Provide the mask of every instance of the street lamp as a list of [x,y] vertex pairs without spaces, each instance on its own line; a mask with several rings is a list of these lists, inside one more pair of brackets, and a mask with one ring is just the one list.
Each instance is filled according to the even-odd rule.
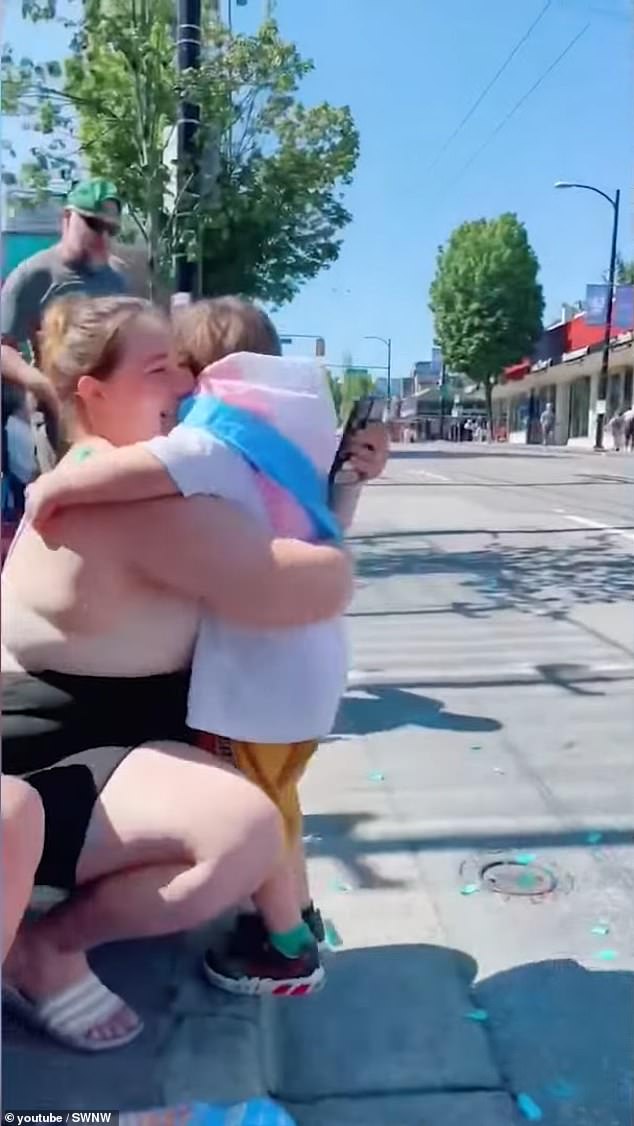
[[315,345],[315,356],[322,359],[325,355],[325,337],[314,334],[303,334],[293,333],[284,335],[279,338],[282,345],[290,344],[297,339],[306,339],[314,341]]
[[[605,402],[606,397],[610,347],[617,252],[620,197],[620,189],[616,190],[613,198],[601,189],[591,185],[573,182],[557,181],[553,187],[560,189],[572,188],[590,191],[600,196],[608,202],[613,210],[613,220],[610,259],[608,279],[608,299],[606,313],[606,320],[601,363],[598,400]],[[605,407],[602,413],[597,412],[595,439],[595,450],[603,450],[604,413]]]
[[384,338],[379,336],[370,335],[363,337],[367,340],[374,340],[383,343],[387,349],[387,363],[386,367],[387,377],[387,395],[386,393],[388,412],[388,417],[391,404],[391,353],[392,343],[391,338]]

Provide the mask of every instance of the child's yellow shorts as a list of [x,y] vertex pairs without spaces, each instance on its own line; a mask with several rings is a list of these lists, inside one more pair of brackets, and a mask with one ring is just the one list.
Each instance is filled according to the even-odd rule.
[[197,734],[196,744],[232,765],[262,789],[276,805],[283,817],[288,844],[294,842],[301,834],[302,816],[297,787],[310,759],[317,749],[318,742],[314,740],[285,744],[243,742],[202,732]]

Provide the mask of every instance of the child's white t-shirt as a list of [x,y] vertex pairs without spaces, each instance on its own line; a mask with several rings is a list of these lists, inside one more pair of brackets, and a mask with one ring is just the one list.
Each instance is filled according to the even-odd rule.
[[[290,743],[323,737],[331,731],[347,678],[347,650],[342,617],[307,626],[271,630],[239,628],[204,614],[195,646],[189,695],[188,724],[195,729],[247,742]],[[218,496],[237,504],[268,529],[271,525],[257,476],[241,456],[205,430],[181,424],[167,435],[150,440],[144,445],[163,465],[184,497],[199,494]]]

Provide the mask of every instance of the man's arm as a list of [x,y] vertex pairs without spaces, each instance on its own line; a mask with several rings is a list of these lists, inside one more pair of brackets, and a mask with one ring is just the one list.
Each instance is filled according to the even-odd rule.
[[[193,497],[189,499],[176,498],[82,512],[81,518],[108,519],[108,535],[118,556],[143,580],[204,604],[209,611],[223,619],[247,627],[274,628],[304,625],[334,617],[344,612],[352,594],[353,574],[351,559],[344,550],[328,545],[314,545],[288,539],[272,539],[253,519],[225,501],[209,497]],[[53,521],[49,532],[53,535],[57,521]]]
[[2,377],[32,392],[47,415],[47,424],[52,423],[51,439],[56,440],[57,422],[59,414],[59,402],[53,385],[44,374],[25,360],[19,351],[20,345],[32,340],[37,324],[41,299],[51,279],[45,272],[29,270],[27,260],[10,273],[3,287],[0,299],[1,345],[0,361]]

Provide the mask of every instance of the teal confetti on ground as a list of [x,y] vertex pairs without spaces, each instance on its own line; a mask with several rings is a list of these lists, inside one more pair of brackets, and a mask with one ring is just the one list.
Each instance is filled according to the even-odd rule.
[[599,922],[591,928],[591,933],[595,935],[604,936],[610,933],[610,928],[607,923]]
[[595,845],[601,842],[603,838],[603,833],[599,831],[590,831],[586,836],[586,842],[591,845]]
[[352,885],[345,881],[341,880],[335,880],[332,885],[334,890],[341,892],[352,892]]
[[479,885],[474,883],[464,884],[460,891],[461,895],[468,896],[473,894],[479,891],[480,889]]
[[382,782],[385,780],[385,776],[383,772],[379,771],[373,771],[368,776],[370,781],[375,782]]
[[343,940],[334,924],[331,920],[326,920],[325,925],[325,938],[326,942],[331,949],[336,949],[343,946]]
[[515,855],[514,859],[516,864],[523,865],[528,865],[536,861],[536,853],[524,852]]
[[595,956],[598,960],[605,961],[612,961],[617,959],[618,955],[617,951],[613,949],[603,949],[597,952]]
[[473,752],[479,752],[483,749],[481,745],[472,745],[469,749]]
[[543,1113],[541,1109],[531,1096],[525,1093],[521,1093],[517,1095],[516,1101],[518,1108],[524,1117],[528,1120],[533,1122],[537,1122],[543,1120]]
[[490,1018],[487,1009],[477,1008],[466,1013],[466,1018],[475,1022],[485,1022]]
[[571,1083],[563,1079],[556,1081],[548,1087],[548,1093],[553,1097],[559,1099],[569,1099],[573,1098],[577,1095],[578,1089],[576,1085]]
[[518,887],[524,890],[532,890],[537,884],[537,878],[529,873],[525,873],[517,877],[516,883]]

